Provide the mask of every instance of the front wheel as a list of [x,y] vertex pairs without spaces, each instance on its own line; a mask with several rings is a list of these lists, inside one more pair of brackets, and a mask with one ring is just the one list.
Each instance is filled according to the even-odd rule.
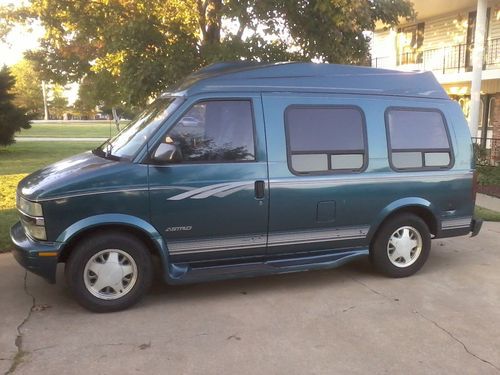
[[152,265],[150,253],[144,244],[136,238],[124,233],[107,233],[92,234],[74,248],[66,265],[66,276],[68,284],[77,301],[87,309],[97,312],[109,312],[122,310],[136,303],[148,290],[152,281]]
[[412,214],[402,214],[390,219],[384,223],[375,237],[371,247],[371,258],[376,268],[381,272],[390,277],[406,277],[415,273],[423,266],[427,259],[430,252],[431,244],[430,232],[425,222],[417,216]]

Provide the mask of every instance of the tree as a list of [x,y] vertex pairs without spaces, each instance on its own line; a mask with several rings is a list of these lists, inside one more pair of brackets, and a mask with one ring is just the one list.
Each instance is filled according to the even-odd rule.
[[63,119],[64,115],[68,112],[68,101],[64,94],[64,87],[60,85],[56,84],[51,88],[51,99],[49,100],[49,104],[50,112],[52,117],[58,119]]
[[32,0],[27,7],[0,11],[7,26],[19,22],[40,22],[47,30],[40,49],[29,54],[29,58],[36,60],[52,80],[61,82],[76,81],[90,77],[94,83],[104,85],[116,94],[120,103],[140,105],[197,68],[215,61],[226,60],[254,60],[258,61],[311,60],[339,63],[363,64],[368,61],[368,31],[373,30],[377,21],[390,25],[397,25],[399,17],[412,17],[413,10],[410,0],[138,0],[116,0],[98,1],[76,0]]
[[30,129],[30,121],[31,117],[27,115],[25,110],[16,106],[14,103],[15,96],[11,92],[15,84],[15,80],[6,67],[3,67],[0,71],[0,145],[5,146],[14,143],[14,133],[22,129]]
[[106,71],[103,71],[98,74],[91,72],[84,77],[81,81],[79,89],[79,100],[87,106],[100,107],[110,108],[117,130],[120,131],[119,121],[119,117],[117,113],[117,107],[120,107],[122,103],[120,96],[120,91],[113,76]]
[[15,84],[13,90],[14,96],[15,94],[14,104],[25,109],[35,117],[39,117],[43,115],[44,107],[42,88],[42,80],[39,72],[32,61],[24,59],[11,67],[11,72],[15,79]]

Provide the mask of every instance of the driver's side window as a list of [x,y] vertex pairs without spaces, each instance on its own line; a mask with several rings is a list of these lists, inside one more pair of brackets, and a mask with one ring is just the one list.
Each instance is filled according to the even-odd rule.
[[229,162],[255,160],[254,129],[251,101],[247,100],[214,100],[197,103],[182,117],[166,135],[164,143],[176,145],[176,162],[214,161]]

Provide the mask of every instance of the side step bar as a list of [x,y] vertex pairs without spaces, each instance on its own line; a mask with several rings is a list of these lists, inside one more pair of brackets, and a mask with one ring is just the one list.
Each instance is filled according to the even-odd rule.
[[267,275],[314,270],[334,268],[338,267],[354,259],[368,255],[369,251],[366,247],[362,249],[312,256],[274,260],[263,262],[257,262],[194,268],[189,265],[183,264],[170,264],[167,283],[174,284],[194,283],[201,281],[231,279],[236,278],[253,277]]

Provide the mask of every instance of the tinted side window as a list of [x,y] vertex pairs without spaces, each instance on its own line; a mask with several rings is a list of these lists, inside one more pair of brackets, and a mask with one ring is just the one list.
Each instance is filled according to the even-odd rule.
[[227,161],[225,162],[255,160],[254,135],[254,128],[251,104],[249,100],[220,100],[215,101],[207,101],[196,104],[188,111],[168,133],[165,142],[176,144],[181,152],[182,160],[187,162],[194,161]]
[[287,134],[289,168],[295,173],[325,173],[333,171],[359,171],[365,167],[366,159],[366,144],[364,118],[360,109],[353,107],[313,107],[291,106],[286,109],[285,123]]
[[390,159],[392,167],[399,170],[412,169],[439,169],[450,168],[452,161],[452,152],[446,127],[443,116],[438,110],[412,109],[389,109],[386,114],[386,123],[390,152]]

